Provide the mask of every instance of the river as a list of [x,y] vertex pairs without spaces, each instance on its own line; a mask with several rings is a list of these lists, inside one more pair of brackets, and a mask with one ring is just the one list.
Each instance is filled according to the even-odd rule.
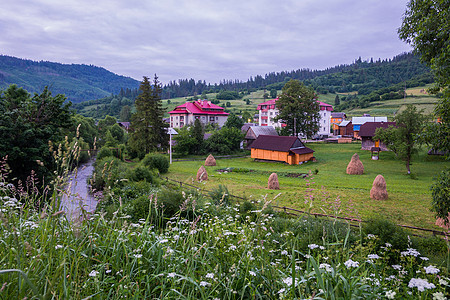
[[70,191],[66,191],[64,195],[61,200],[61,206],[68,216],[72,218],[77,217],[81,214],[81,207],[83,207],[86,211],[91,213],[95,211],[97,203],[97,201],[91,193],[91,189],[89,183],[88,185],[88,180],[91,176],[94,170],[95,156],[87,162],[79,166],[77,172],[70,172],[68,180],[68,187],[70,187]]

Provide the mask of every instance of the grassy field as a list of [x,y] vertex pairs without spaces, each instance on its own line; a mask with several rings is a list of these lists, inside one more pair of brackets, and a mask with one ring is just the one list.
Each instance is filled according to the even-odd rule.
[[[413,176],[406,175],[405,164],[401,161],[396,160],[393,153],[382,152],[379,161],[371,160],[370,152],[360,150],[360,144],[333,144],[311,143],[307,145],[314,150],[318,162],[311,162],[301,165],[292,166],[275,162],[257,162],[250,158],[225,159],[217,160],[217,167],[206,167],[209,176],[209,180],[200,184],[195,182],[195,174],[204,161],[194,161],[174,162],[171,166],[168,174],[169,178],[189,183],[196,183],[199,187],[209,190],[216,188],[220,184],[227,186],[230,193],[239,196],[255,199],[267,198],[274,199],[273,204],[300,209],[310,209],[314,212],[334,214],[337,210],[338,215],[358,217],[365,219],[376,216],[383,216],[399,224],[410,225],[428,228],[435,228],[433,214],[430,210],[431,200],[430,186],[434,177],[443,169],[450,166],[450,162],[434,156],[428,156],[424,150],[414,157],[411,167]],[[373,181],[378,174],[382,174],[386,179],[389,199],[385,201],[375,201],[369,197]],[[358,153],[365,169],[363,175],[346,175],[346,166],[354,153]],[[267,190],[267,181],[271,172],[279,173],[280,190]],[[216,170],[229,167],[255,170],[254,172],[242,173],[235,172],[221,173]],[[307,173],[312,172],[311,179],[285,177],[281,173]]]

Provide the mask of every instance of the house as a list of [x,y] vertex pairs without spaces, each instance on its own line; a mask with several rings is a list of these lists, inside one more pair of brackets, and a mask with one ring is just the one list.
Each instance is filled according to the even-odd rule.
[[247,149],[250,149],[251,144],[261,135],[271,135],[278,136],[278,132],[276,130],[273,126],[251,126],[253,127],[248,127],[246,134],[244,138],[245,143]]
[[377,128],[387,128],[390,126],[396,126],[396,122],[367,122],[360,126],[360,128],[359,135],[362,141],[361,144],[361,149],[364,150],[370,150],[374,147],[378,147],[382,151],[388,151],[388,150],[385,144],[384,144],[378,140],[373,140]]
[[191,102],[187,102],[184,104],[178,106],[173,110],[169,112],[170,116],[170,127],[175,128],[180,128],[190,124],[192,125],[194,123],[195,119],[199,119],[202,124],[218,124],[219,127],[222,127],[225,123],[228,117],[229,113],[226,113],[222,107],[216,105],[211,103],[211,101],[203,100],[199,100]]
[[313,160],[313,155],[314,151],[303,144],[298,137],[288,136],[262,135],[259,135],[257,139],[251,144],[251,158],[266,160],[279,161],[287,163],[291,165],[299,164],[308,161]]
[[359,139],[360,138],[359,133],[361,125],[362,125],[367,122],[387,122],[387,117],[373,117],[367,114],[361,117],[353,117],[352,120],[354,135],[354,137]]
[[117,124],[127,132],[129,131],[130,126],[130,122],[117,122]]
[[343,112],[332,112],[330,121],[334,135],[339,135],[339,124],[346,119],[346,114]]
[[249,128],[252,127],[257,126],[257,124],[255,123],[244,123],[242,127],[241,128],[241,132],[244,134],[246,134]]
[[346,120],[344,120],[338,125],[339,129],[339,135],[344,136],[349,136],[353,137],[354,134],[352,121]]
[[[279,99],[277,98],[258,104],[259,118],[258,120],[259,126],[268,126],[281,127],[284,125],[281,121],[275,122],[273,119],[279,114],[279,110],[276,107],[276,101]],[[333,109],[331,105],[318,101],[319,105],[319,130],[317,134],[323,136],[328,137],[330,130],[330,124],[331,112]]]

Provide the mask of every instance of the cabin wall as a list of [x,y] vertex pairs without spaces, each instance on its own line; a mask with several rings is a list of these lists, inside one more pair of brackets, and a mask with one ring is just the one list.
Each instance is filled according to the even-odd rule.
[[258,159],[281,161],[288,163],[288,153],[286,152],[274,151],[270,150],[258,149],[252,148],[251,151],[251,158]]

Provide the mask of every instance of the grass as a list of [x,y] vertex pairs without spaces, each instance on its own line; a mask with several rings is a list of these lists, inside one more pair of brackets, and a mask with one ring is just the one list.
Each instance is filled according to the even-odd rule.
[[[361,150],[358,143],[337,145],[336,144],[311,143],[307,145],[314,150],[318,162],[311,162],[297,166],[292,166],[275,162],[256,162],[250,158],[229,159],[217,160],[217,167],[206,167],[210,179],[200,185],[206,189],[212,189],[221,184],[227,186],[231,194],[258,200],[266,195],[270,198],[282,193],[276,199],[276,204],[299,209],[307,209],[310,202],[305,203],[305,194],[308,188],[314,188],[315,201],[312,209],[316,212],[330,212],[330,203],[338,199],[342,202],[341,213],[354,216],[358,216],[365,220],[375,216],[384,216],[393,222],[420,227],[438,229],[434,224],[434,216],[430,210],[431,204],[431,194],[429,188],[432,183],[433,177],[446,167],[450,167],[450,162],[444,161],[440,158],[427,155],[424,149],[414,157],[411,167],[414,179],[407,175],[404,162],[396,160],[394,154],[390,152],[382,152],[379,161],[371,160],[370,152]],[[267,190],[268,175],[255,173],[219,173],[214,170],[227,167],[235,167],[272,172],[290,172],[305,173],[319,171],[308,182],[301,178],[279,177],[280,191]],[[177,180],[190,183],[194,182],[196,172],[204,161],[186,161],[184,162],[174,162],[169,169],[168,177]],[[382,174],[386,179],[389,199],[385,201],[375,201],[369,197],[373,181],[378,174]],[[353,153],[358,153],[365,169],[364,174],[359,176],[345,174],[346,167]]]

